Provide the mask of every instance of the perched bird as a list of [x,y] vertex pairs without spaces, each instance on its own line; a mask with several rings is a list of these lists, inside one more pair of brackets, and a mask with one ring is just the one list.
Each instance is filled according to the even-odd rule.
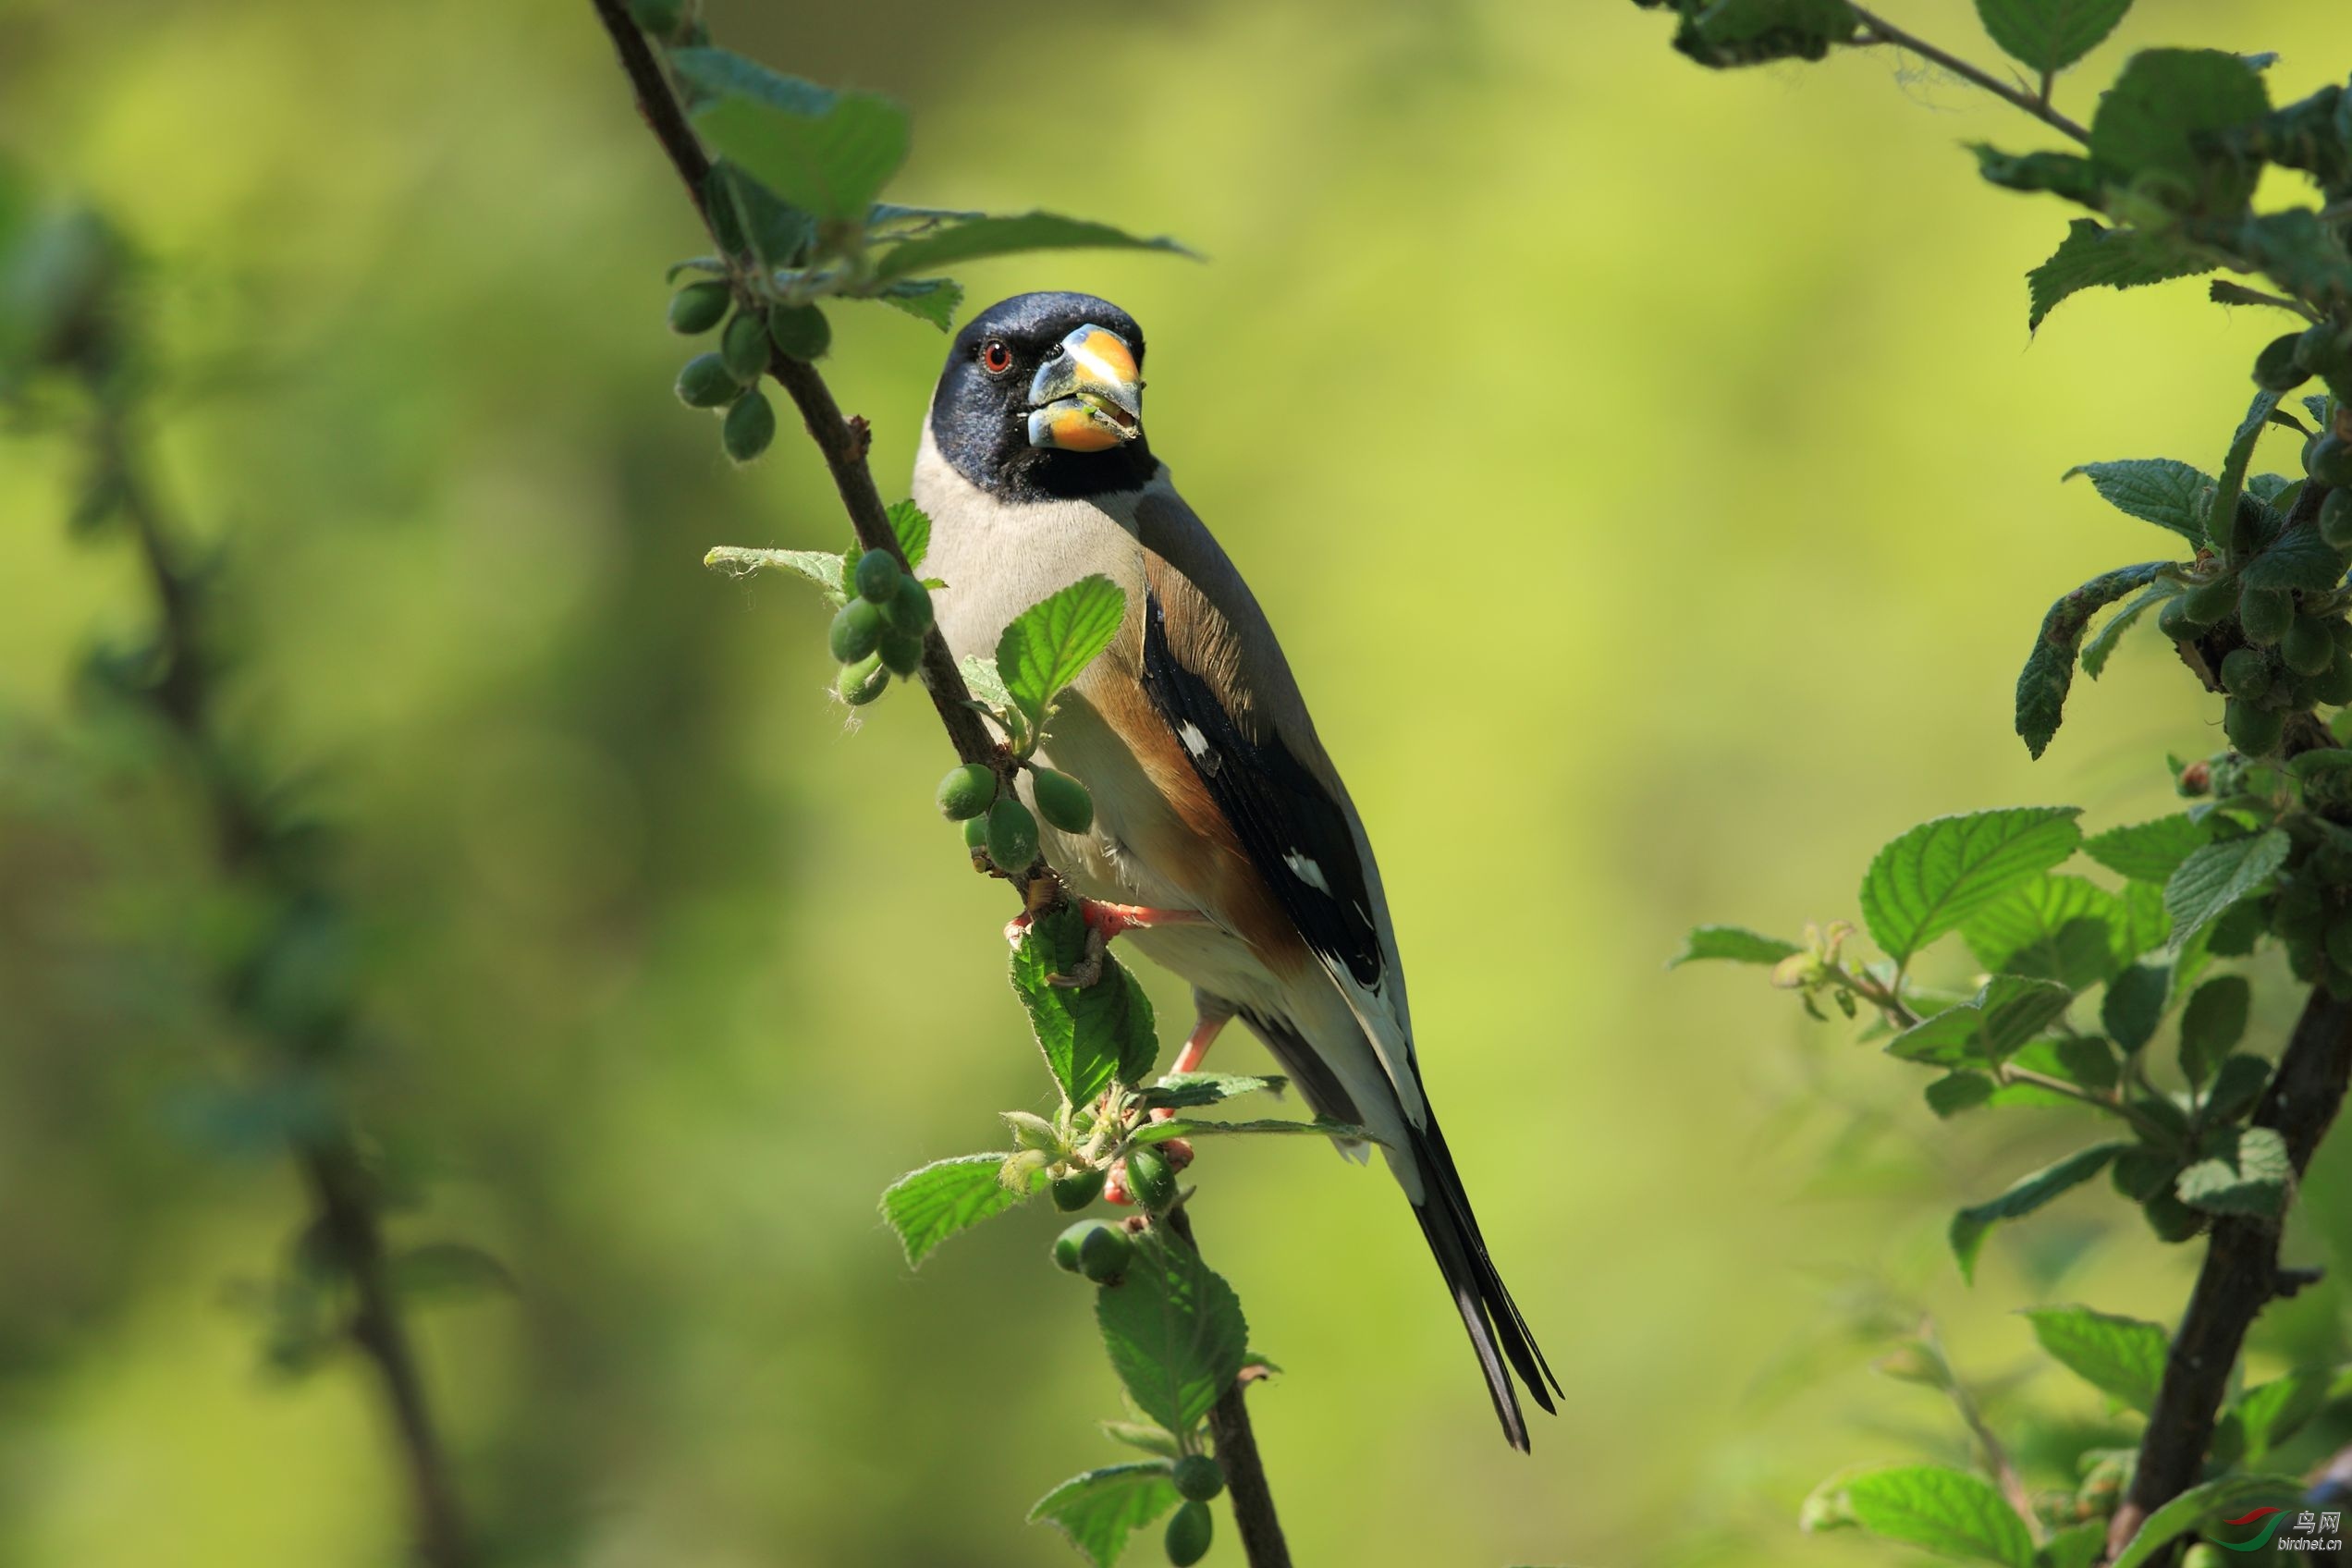
[[958,335],[933,397],[915,468],[913,494],[934,523],[926,568],[947,582],[936,597],[938,624],[955,654],[992,655],[1003,628],[1023,608],[1088,574],[1106,575],[1126,593],[1126,619],[1114,642],[1074,684],[1047,742],[1052,765],[1087,785],[1096,808],[1089,832],[1044,831],[1045,856],[1082,899],[1118,906],[1103,923],[1194,986],[1199,1017],[1176,1067],[1192,1071],[1222,1024],[1237,1016],[1262,1039],[1316,1110],[1372,1133],[1410,1200],[1474,1345],[1508,1441],[1524,1452],[1529,1441],[1507,1362],[1547,1412],[1557,1385],[1496,1270],[1421,1083],[1400,962],[1372,850],[1267,619],[1227,555],[1175,489],[1141,428],[1143,331],[1122,309],[1083,293],[1030,293],[986,310]]

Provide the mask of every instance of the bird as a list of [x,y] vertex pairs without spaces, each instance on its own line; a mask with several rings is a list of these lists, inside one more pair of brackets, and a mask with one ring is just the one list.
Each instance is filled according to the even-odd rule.
[[913,469],[913,497],[932,521],[925,573],[946,583],[934,595],[937,626],[956,657],[993,655],[1003,629],[1025,607],[1089,575],[1107,576],[1127,598],[1119,633],[1070,688],[1037,759],[1084,782],[1096,806],[1086,832],[1042,829],[1044,857],[1100,923],[1193,986],[1197,1019],[1174,1066],[1193,1072],[1226,1022],[1238,1017],[1264,1044],[1317,1113],[1363,1129],[1378,1144],[1412,1206],[1474,1348],[1506,1440],[1524,1452],[1530,1441],[1512,1373],[1547,1413],[1561,1389],[1494,1265],[1421,1080],[1403,975],[1384,892],[1365,827],[1320,740],[1271,625],[1229,556],[1176,489],[1142,427],[1144,332],[1128,312],[1099,297],[1060,291],[1020,294],[982,311],[956,336],[930,402]]

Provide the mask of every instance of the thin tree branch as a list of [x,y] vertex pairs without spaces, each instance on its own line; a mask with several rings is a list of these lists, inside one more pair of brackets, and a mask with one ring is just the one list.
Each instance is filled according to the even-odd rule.
[[[2252,1216],[2223,1216],[2214,1221],[2205,1261],[2169,1354],[2164,1376],[2149,1417],[2131,1488],[2110,1525],[2108,1555],[2118,1553],[2151,1513],[2195,1483],[2202,1471],[2228,1381],[2251,1323],[2271,1300],[2292,1293],[2305,1280],[2280,1268],[2278,1222]],[[2313,989],[2252,1124],[2280,1133],[2298,1181],[2340,1107],[2352,1078],[2352,1002],[2337,998],[2321,986]]]
[[[791,398],[827,465],[862,546],[888,551],[902,567],[906,565],[867,463],[868,430],[864,421],[844,418],[822,375],[813,365],[772,350],[768,372]],[[710,165],[653,50],[628,15],[622,0],[591,0],[636,93],[638,107],[709,227],[704,194]],[[1209,1422],[1250,1568],[1290,1568],[1290,1562],[1240,1382],[1235,1380],[1210,1413]],[[1007,754],[988,732],[937,626],[926,635],[922,675],[936,709],[961,760],[1003,770]],[[1060,896],[1060,884],[1040,862],[1013,879],[1032,910]],[[1197,1251],[1188,1217],[1181,1207],[1170,1219],[1171,1228]]]
[[1860,46],[1885,45],[1905,50],[1930,61],[2021,109],[2080,142],[2088,143],[2089,130],[2048,104],[2046,95],[2038,98],[1972,64],[1895,26],[1857,6],[1851,8],[1867,31],[1854,42]]

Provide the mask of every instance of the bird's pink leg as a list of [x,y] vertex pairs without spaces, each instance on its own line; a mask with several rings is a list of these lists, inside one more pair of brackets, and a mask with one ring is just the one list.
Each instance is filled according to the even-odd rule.
[[[1129,931],[1178,925],[1207,924],[1209,916],[1196,910],[1163,909],[1086,899],[1073,894],[1072,898],[1088,927],[1090,953],[1098,962],[1100,949],[1115,937]],[[1026,933],[1034,916],[1026,911],[1008,923],[1003,931],[1009,943],[1017,946]]]

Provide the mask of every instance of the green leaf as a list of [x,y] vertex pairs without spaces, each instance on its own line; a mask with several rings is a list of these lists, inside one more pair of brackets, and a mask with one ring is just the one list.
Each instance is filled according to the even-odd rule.
[[2029,807],[1941,817],[1916,827],[1884,846],[1869,866],[1860,891],[1860,904],[1872,937],[1899,964],[1933,938],[1953,930],[2015,887],[2066,860],[2080,841],[2076,807]]
[[2246,585],[2260,589],[2330,590],[2343,581],[2346,571],[2346,557],[2329,545],[2313,524],[2285,530],[2245,568],[2240,577]]
[[875,276],[888,281],[980,259],[1016,253],[1071,249],[1120,249],[1157,251],[1190,256],[1194,253],[1169,237],[1140,238],[1106,224],[1035,211],[1018,215],[976,215],[901,241],[883,252],[875,265]]
[[2099,679],[2124,633],[2150,609],[2185,591],[2180,583],[2169,578],[2159,579],[2118,609],[2083,646],[2079,662],[2084,672],[2095,680]]
[[2121,181],[2157,195],[2176,210],[2220,214],[2240,210],[2251,195],[2260,165],[2213,151],[2203,134],[2248,125],[2268,113],[2268,97],[2260,74],[2234,54],[2205,50],[2150,49],[2133,55],[2100,101],[2089,127],[2089,153]]
[[2124,935],[2126,918],[2122,899],[2084,878],[2062,874],[2044,874],[2016,887],[1970,917],[1962,928],[1963,937],[1988,971],[2053,980],[2073,989],[2083,990],[2112,976],[2135,956]]
[[2244,977],[2229,974],[2206,982],[2192,994],[2181,1016],[2179,1062],[2192,1087],[2201,1086],[2241,1038],[2247,1025],[2250,1002],[2250,986]]
[[927,553],[932,531],[931,521],[920,506],[910,498],[891,504],[888,509],[888,518],[894,535],[906,559],[909,570],[917,573]]
[[1887,1053],[1903,1060],[1953,1068],[1991,1066],[2001,1061],[2064,1013],[2073,997],[2068,987],[2050,981],[1997,974],[1969,1000],[1931,1016],[1896,1035],[1885,1047]]
[[2272,1128],[2254,1127],[2224,1133],[2219,1140],[2223,1152],[2192,1164],[2180,1174],[2174,1190],[2181,1201],[2208,1213],[2247,1215],[2274,1219],[2284,1215],[2295,1173],[2282,1135]]
[[2299,1370],[2248,1390],[2231,1404],[2230,1413],[2237,1417],[2245,1439],[2244,1462],[2252,1464],[2288,1440],[2327,1404],[2334,1375],[2326,1369]]
[[671,50],[667,57],[680,77],[704,94],[716,97],[735,96],[749,98],[787,113],[808,116],[820,116],[832,105],[836,95],[830,90],[778,73],[753,59],[720,47],[698,46]]
[[1741,926],[1718,925],[1695,927],[1688,935],[1683,949],[1665,965],[1670,970],[1690,962],[1718,960],[1754,964],[1772,964],[1803,949],[1798,945]]
[[1230,1286],[1204,1263],[1194,1248],[1147,1231],[1136,1240],[1133,1259],[1120,1282],[1099,1288],[1096,1314],[1112,1363],[1138,1410],[1174,1433],[1191,1432],[1241,1371],[1247,1348],[1247,1329],[1239,1302]]
[[2261,1475],[2228,1476],[2190,1488],[2150,1513],[2123,1550],[2112,1562],[2108,1568],[2144,1568],[2176,1539],[2190,1531],[2261,1508],[2292,1506],[2301,1499],[2305,1484],[2296,1476]]
[[1088,1104],[1116,1079],[1133,1084],[1148,1072],[1158,1051],[1152,1007],[1139,983],[1112,957],[1103,954],[1101,974],[1095,984],[1082,986],[1054,985],[1052,977],[1076,974],[1087,957],[1087,927],[1075,904],[1066,904],[1032,919],[1011,958],[1011,983],[1029,1014],[1034,1035],[1056,1080],[1072,1104]]
[[2075,293],[2094,287],[2126,288],[2212,271],[2216,263],[2163,238],[2134,229],[2107,227],[2089,218],[2072,219],[2066,238],[2048,260],[2029,271],[2029,331],[2037,329],[2057,303]]
[[1922,1095],[1930,1110],[1940,1118],[1945,1119],[1985,1104],[1992,1097],[1994,1086],[1991,1079],[1982,1072],[1965,1069],[1957,1069],[1926,1085]]
[[2174,925],[2173,945],[2177,950],[2200,928],[2232,904],[2260,888],[2285,864],[2293,843],[2283,830],[2272,829],[2262,833],[2203,846],[2187,856],[2165,884],[2165,905]]
[[694,128],[707,144],[786,202],[821,219],[862,224],[871,203],[905,160],[911,133],[904,107],[882,95],[864,92],[833,92],[768,72],[761,73],[776,91],[748,91],[740,67],[751,64],[719,50],[681,50],[670,56],[687,77],[723,59],[700,84],[719,94],[692,111]]
[[900,1237],[910,1267],[917,1264],[948,1237],[1020,1205],[1043,1183],[1034,1182],[1025,1193],[1006,1188],[998,1176],[1006,1158],[1001,1152],[947,1158],[906,1174],[886,1191],[880,1203],[883,1215]]
[[2294,295],[2324,301],[2352,300],[2352,255],[2340,234],[2309,209],[2298,208],[2249,218],[2230,237],[2230,248],[2241,252],[2272,281]]
[[2033,1568],[2034,1546],[2025,1523],[1990,1483],[1972,1474],[1941,1466],[1915,1465],[1865,1472],[1844,1482],[1846,1506],[1856,1523],[1872,1535],[1957,1558]]
[[2015,727],[2034,757],[2039,759],[2060,726],[2080,643],[2096,612],[2155,581],[2172,563],[2150,562],[2107,572],[2062,596],[2047,612],[2016,685]]
[[2090,1146],[2023,1178],[1991,1200],[1957,1211],[1950,1226],[1949,1241],[1964,1280],[1973,1282],[1973,1271],[1985,1237],[1995,1223],[2030,1214],[2064,1193],[2097,1176],[2129,1144],[2109,1143]]
[[1679,6],[1683,19],[1672,46],[1702,65],[1721,68],[1789,58],[1821,59],[1832,44],[1850,41],[1859,22],[1848,0],[1691,0]]
[[2055,1533],[2038,1551],[2035,1560],[2035,1568],[2095,1568],[2105,1550],[2106,1524],[2103,1519],[2096,1519]]
[[2255,447],[2283,394],[2264,389],[2256,394],[2234,436],[2211,501],[2206,526],[2210,544],[2218,551],[2230,551],[2235,538],[2238,501]]
[[1145,1528],[1181,1501],[1166,1461],[1121,1464],[1090,1471],[1061,1483],[1031,1508],[1028,1523],[1050,1523],[1064,1531],[1078,1552],[1096,1568],[1114,1568],[1133,1532]]
[[2170,974],[2166,965],[2140,963],[2132,966],[2109,982],[2101,1005],[2101,1025],[2120,1047],[2127,1053],[2138,1051],[2153,1035],[2167,1004],[2170,991]]
[[2084,851],[2103,866],[2135,881],[2163,886],[2189,855],[2211,841],[2213,831],[2210,821],[2200,821],[2184,813],[2114,828],[2089,838],[2082,843]]
[[2037,75],[2053,74],[2076,62],[2108,36],[2131,6],[2133,0],[1977,0],[1977,8],[1986,31],[2003,51]]
[[1280,1096],[1289,1082],[1280,1076],[1255,1076],[1202,1072],[1166,1075],[1144,1090],[1138,1099],[1145,1109],[1186,1109],[1208,1105],[1245,1094],[1266,1092]]
[[1023,611],[1003,631],[997,652],[997,664],[1011,699],[1039,729],[1054,699],[1116,637],[1125,613],[1125,595],[1108,577],[1094,575],[1083,579]]
[[[2163,1374],[2169,1341],[2164,1329],[2156,1324],[2078,1306],[2070,1306],[2026,1311],[2037,1339],[2049,1354],[2096,1388],[2143,1415],[2151,1408]],[[2130,1145],[2108,1145],[2112,1154]]]
[[2006,153],[1987,144],[1978,143],[1969,146],[1978,160],[1980,176],[1991,184],[2013,190],[2052,193],[2096,209],[2104,203],[2104,184],[2100,168],[2089,159],[2075,154],[2041,152],[2019,155]]
[[846,557],[837,552],[792,551],[718,545],[705,553],[704,566],[741,578],[764,569],[790,571],[817,584],[836,606],[847,601],[844,587],[848,567]]
[[1098,1424],[1107,1435],[1129,1446],[1170,1459],[1181,1457],[1183,1450],[1176,1438],[1158,1427],[1145,1423],[1124,1421],[1104,1421]]
[[949,279],[936,278],[900,279],[863,295],[878,300],[947,332],[952,330],[953,320],[965,294],[961,286]]
[[1180,1137],[1187,1138],[1220,1134],[1313,1134],[1350,1142],[1382,1142],[1361,1126],[1320,1116],[1310,1121],[1278,1119],[1261,1119],[1235,1121],[1177,1118],[1145,1123],[1130,1134],[1129,1143],[1154,1144]]
[[2167,459],[2117,459],[2077,465],[2062,475],[2062,481],[2080,474],[2089,477],[2097,494],[2127,515],[2170,530],[2193,545],[2204,544],[2214,481],[2188,464]]
[[2233,1121],[2256,1106],[2269,1084],[2272,1069],[2269,1060],[2248,1053],[2235,1053],[2223,1059],[2214,1073],[2212,1085],[2205,1097],[2202,1115],[2209,1125],[2219,1125]]

